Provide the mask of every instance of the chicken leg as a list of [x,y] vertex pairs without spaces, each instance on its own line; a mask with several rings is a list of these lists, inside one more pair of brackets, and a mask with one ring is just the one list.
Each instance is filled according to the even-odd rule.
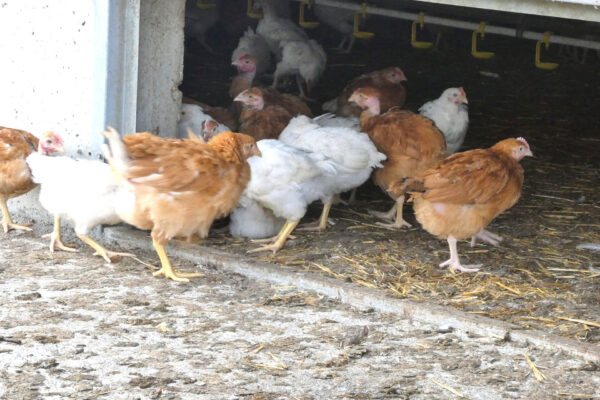
[[22,225],[14,224],[10,215],[7,207],[6,200],[2,199],[0,201],[0,205],[2,212],[2,226],[5,233],[7,233],[11,230],[21,230],[30,231],[32,229],[28,227],[32,224],[28,224]]
[[320,216],[319,220],[314,223],[302,225],[298,230],[305,231],[322,231],[326,230],[328,226],[334,225],[330,221],[328,217],[331,209],[332,204],[330,203],[324,204],[321,216]]
[[177,282],[189,282],[188,278],[199,277],[204,276],[200,273],[181,273],[173,269],[170,261],[166,253],[164,246],[160,244],[155,240],[153,238],[153,245],[158,255],[161,262],[161,269],[153,273],[153,276],[157,276],[162,274],[166,275],[164,276]]
[[298,225],[299,221],[297,220],[295,221],[286,221],[280,232],[276,237],[277,239],[272,244],[268,245],[248,251],[247,253],[252,253],[264,251],[271,251],[274,253],[278,252],[284,245],[287,239],[296,226]]
[[49,248],[52,253],[56,250],[56,246],[61,250],[69,252],[78,252],[74,245],[68,245],[63,243],[61,239],[61,225],[60,218],[57,214],[54,217],[54,228],[51,234],[47,234],[42,236],[44,238],[51,238]]
[[449,266],[454,270],[457,270],[463,272],[477,272],[481,268],[482,264],[473,265],[469,265],[463,266],[460,262],[457,250],[457,239],[450,235],[447,239],[449,245],[450,251],[450,259],[438,265],[442,268],[444,267]]
[[486,243],[490,244],[494,246],[498,246],[499,244],[503,239],[502,237],[484,229],[482,229],[482,230],[473,236],[472,235],[471,242],[471,247],[474,247],[478,239]]
[[93,255],[98,255],[104,258],[108,263],[112,263],[111,258],[115,256],[128,257],[135,257],[135,255],[130,253],[115,252],[108,250],[94,240],[90,237],[86,235],[77,234],[78,238],[91,247],[96,251]]
[[413,226],[407,222],[403,218],[403,207],[405,196],[401,196],[396,199],[396,204],[386,213],[375,212],[370,210],[369,213],[380,218],[391,220],[393,216],[395,211],[395,218],[394,222],[386,224],[386,223],[377,222],[376,224],[385,228],[392,230],[399,229],[405,227],[411,228]]

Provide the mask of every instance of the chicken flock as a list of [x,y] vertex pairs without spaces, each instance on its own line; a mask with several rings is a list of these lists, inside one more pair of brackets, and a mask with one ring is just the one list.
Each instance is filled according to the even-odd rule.
[[[488,148],[459,152],[468,130],[467,95],[462,87],[444,89],[439,98],[423,104],[416,113],[404,108],[407,78],[401,68],[393,66],[360,75],[347,83],[336,98],[322,104],[323,114],[315,117],[306,102],[327,65],[325,49],[285,15],[272,0],[256,0],[262,7],[263,16],[256,29],[246,28],[230,61],[238,69],[228,92],[233,102],[227,107],[215,107],[184,97],[176,138],[162,138],[146,132],[122,136],[111,127],[102,132],[107,141],[102,150],[108,163],[54,155],[64,151],[61,135],[49,131],[38,137],[18,129],[0,128],[0,201],[3,231],[32,229],[12,222],[6,200],[25,194],[40,184],[39,202],[54,218],[55,227],[50,235],[50,250],[78,251],[61,240],[60,219],[72,220],[78,237],[109,263],[116,256],[134,255],[107,250],[88,235],[96,225],[124,223],[149,231],[162,268],[155,273],[180,282],[197,275],[174,270],[164,249],[170,239],[206,238],[214,220],[230,215],[230,234],[264,243],[248,253],[282,250],[294,230],[326,230],[332,225],[328,216],[333,204],[344,203],[341,194],[358,188],[370,178],[394,203],[388,213],[369,211],[384,229],[399,229],[412,226],[402,217],[406,199],[412,202],[417,220],[426,231],[448,242],[451,258],[439,265],[463,272],[475,272],[481,267],[461,265],[456,240],[471,239],[498,245],[502,238],[484,229],[495,217],[515,204],[521,195],[524,173],[519,161],[533,154],[525,138],[507,138]],[[339,51],[351,51],[354,39],[348,27],[348,15],[316,8],[313,15],[336,28],[342,35]],[[198,10],[188,1],[186,30],[207,47],[204,26],[214,19],[213,10]],[[320,218],[312,224],[299,225],[310,204],[318,200],[324,204]],[[277,88],[286,75],[295,78],[299,96],[277,92]],[[273,74],[270,87],[256,84],[270,70]]]

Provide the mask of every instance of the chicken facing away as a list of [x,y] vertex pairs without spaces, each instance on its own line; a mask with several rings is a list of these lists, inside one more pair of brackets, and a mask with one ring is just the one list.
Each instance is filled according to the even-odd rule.
[[154,273],[178,281],[188,281],[187,277],[193,277],[199,274],[185,274],[174,271],[164,248],[170,239],[176,236],[189,238],[195,234],[202,238],[206,237],[214,219],[225,216],[235,207],[250,178],[250,168],[246,158],[260,155],[255,140],[249,136],[231,132],[221,132],[207,144],[189,139],[165,139],[146,133],[128,135],[123,138],[113,129],[103,132],[111,147],[104,146],[105,154],[114,172],[121,181],[117,198],[116,210],[122,220],[141,229],[150,229],[154,246],[160,259],[162,268]]
[[463,144],[467,131],[469,122],[468,111],[468,102],[466,94],[462,87],[457,88],[449,88],[444,91],[438,99],[427,102],[419,109],[419,113],[431,119],[444,135],[448,154],[452,154],[458,151]]
[[[215,121],[212,117],[205,112],[201,106],[194,104],[190,104],[182,103],[181,108],[180,119],[178,123],[178,138],[188,138],[188,129],[195,133],[200,133],[203,129],[203,123],[208,120]],[[225,131],[230,131],[230,129],[224,124],[217,123],[217,129],[219,133]]]
[[359,76],[350,81],[344,88],[337,98],[331,100],[323,104],[323,110],[335,113],[342,116],[361,116],[362,109],[349,100],[350,96],[359,88],[372,88],[378,90],[380,99],[380,109],[382,113],[393,107],[402,107],[406,99],[406,91],[401,82],[408,81],[403,71],[398,67],[390,67],[375,71]]
[[463,266],[460,262],[457,250],[457,240],[472,237],[472,245],[475,239],[480,239],[496,245],[502,238],[484,229],[495,217],[516,204],[521,194],[524,177],[523,169],[519,163],[524,157],[533,155],[526,140],[522,138],[511,138],[499,142],[490,148],[472,150],[454,154],[424,173],[422,180],[423,192],[413,193],[415,216],[425,230],[439,238],[446,239],[450,249],[450,259],[440,264],[440,267],[449,266],[455,270],[466,272],[476,272],[482,265]]
[[239,72],[242,66],[243,65],[236,64],[243,56],[250,57],[254,60],[255,68],[255,73],[258,75],[262,75],[270,69],[272,61],[271,58],[271,52],[266,40],[259,34],[254,32],[252,28],[250,26],[239,40],[238,45],[232,54],[231,59],[232,65],[237,66]]
[[96,251],[96,255],[103,257],[109,264],[113,256],[133,256],[133,254],[115,252],[108,250],[89,237],[89,232],[98,225],[105,224],[116,224],[121,222],[115,210],[115,201],[118,186],[114,183],[109,165],[100,161],[80,159],[74,159],[67,157],[53,157],[48,154],[48,147],[60,152],[62,148],[62,141],[59,135],[48,131],[42,138],[37,152],[32,153],[25,159],[32,172],[34,182],[40,184],[40,190],[39,201],[46,210],[54,216],[54,229],[50,236],[50,251],[52,252],[57,248],[67,251],[78,251],[72,247],[63,243],[61,237],[61,219],[66,218],[74,222],[77,236]]
[[[277,63],[272,85],[272,88],[277,88],[278,81],[282,76],[293,75],[295,76],[301,98],[307,98],[309,93],[325,70],[327,60],[327,56],[321,45],[314,40],[296,40],[292,41],[281,41],[282,55],[282,59]],[[306,91],[303,87],[306,86]]]
[[253,157],[248,160],[252,172],[252,176],[243,195],[263,207],[272,211],[275,216],[287,220],[277,236],[263,241],[271,243],[248,252],[270,251],[276,252],[281,249],[292,232],[306,212],[309,204],[316,200],[325,198],[331,195],[328,188],[333,180],[337,179],[338,165],[332,160],[319,153],[314,153],[283,143],[278,140],[266,139],[258,142],[258,147],[263,157]]
[[335,162],[338,166],[338,174],[335,180],[328,182],[331,189],[326,190],[332,194],[324,198],[324,207],[320,218],[316,225],[310,226],[304,229],[317,230],[325,230],[328,225],[328,217],[332,204],[334,196],[362,185],[370,176],[373,169],[382,167],[381,162],[385,160],[386,156],[378,151],[373,143],[366,134],[351,128],[343,127],[324,127],[306,116],[297,116],[291,120],[278,138],[281,142],[313,152],[322,154]]
[[405,197],[406,188],[392,192],[388,190],[391,184],[401,181],[407,182],[413,179],[418,178],[428,169],[435,165],[446,156],[446,148],[442,132],[436,127],[431,120],[418,114],[407,111],[395,109],[388,110],[385,114],[380,114],[379,92],[372,88],[362,88],[353,93],[350,99],[365,109],[360,116],[361,130],[367,133],[379,151],[386,155],[387,159],[383,164],[383,168],[376,169],[373,175],[375,183],[395,200],[395,204],[388,213],[371,212],[371,214],[383,219],[395,219],[392,224],[378,224],[387,228],[394,229],[412,226],[402,218],[402,210]]
[[306,33],[289,19],[278,15],[276,3],[280,0],[273,1],[269,0],[260,0],[263,12],[263,17],[257,25],[256,32],[265,39],[271,52],[275,54],[277,59],[281,59],[281,52],[280,45],[282,41],[296,41],[298,40],[305,41],[309,39]]
[[[33,181],[31,176],[31,172],[26,162],[26,157],[38,148],[39,139],[31,133],[22,130],[0,127],[0,205],[2,212],[2,227],[5,233],[11,230],[23,230],[30,231],[29,225],[19,225],[14,223],[10,215],[7,205],[8,200],[25,194],[32,190],[36,185]],[[47,147],[45,143],[41,143],[41,147],[42,151],[49,153],[56,151],[53,147]]]

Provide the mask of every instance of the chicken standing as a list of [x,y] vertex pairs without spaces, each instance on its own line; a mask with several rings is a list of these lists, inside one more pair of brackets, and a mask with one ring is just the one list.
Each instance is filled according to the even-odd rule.
[[2,212],[2,226],[5,233],[11,230],[25,230],[30,231],[29,225],[22,225],[14,224],[9,212],[7,205],[8,200],[22,195],[32,190],[36,185],[32,180],[30,169],[25,160],[28,155],[35,151],[38,147],[46,153],[52,153],[58,149],[43,143],[39,146],[39,139],[32,134],[22,130],[0,127],[0,205]]
[[209,46],[206,40],[206,34],[209,29],[216,25],[219,19],[219,14],[218,7],[221,0],[214,0],[215,7],[211,8],[202,9],[198,7],[195,0],[187,0],[185,7],[185,26],[184,28],[186,37],[191,37],[198,41],[210,54],[215,54],[214,50]]
[[252,58],[256,67],[255,71],[257,75],[262,75],[270,69],[272,61],[270,49],[265,39],[259,34],[254,32],[252,28],[250,26],[240,39],[236,48],[233,52],[231,58],[232,65],[235,65],[240,72],[242,66],[238,63],[244,56]]
[[457,250],[457,240],[469,238],[478,239],[497,244],[502,238],[484,229],[495,217],[516,204],[521,195],[524,173],[519,161],[525,157],[533,155],[526,140],[522,138],[503,140],[488,149],[478,149],[454,154],[443,161],[437,166],[426,171],[422,179],[423,193],[413,193],[415,214],[417,219],[424,229],[439,238],[447,239],[450,250],[450,259],[440,264],[440,267],[449,266],[455,270],[466,272],[476,272],[482,265],[463,266],[460,262]]
[[50,251],[52,252],[57,248],[67,251],[78,251],[71,246],[63,244],[61,236],[61,219],[66,218],[74,222],[77,237],[95,250],[97,255],[101,256],[109,263],[114,256],[133,256],[133,254],[110,251],[89,237],[89,232],[98,225],[105,224],[117,224],[121,221],[115,210],[115,202],[118,186],[114,183],[109,165],[100,161],[80,159],[74,159],[67,157],[52,157],[48,155],[48,148],[52,148],[56,151],[62,151],[62,141],[59,135],[49,132],[41,138],[38,151],[30,154],[26,160],[31,170],[34,182],[40,184],[40,190],[39,201],[46,210],[54,216],[54,228],[50,236]]
[[277,14],[277,7],[276,3],[281,1],[277,0],[276,2],[261,0],[261,4],[263,12],[263,17],[257,25],[256,32],[265,39],[272,53],[275,54],[277,59],[281,59],[281,50],[280,45],[282,41],[293,41],[300,40],[305,41],[309,39],[304,31],[290,20]]
[[[292,41],[281,41],[282,55],[281,60],[277,63],[272,85],[272,88],[277,88],[279,80],[282,76],[293,75],[295,76],[299,92],[301,98],[308,98],[309,93],[325,70],[327,60],[327,56],[321,45],[314,40],[296,40]],[[306,91],[303,87],[306,86]]]
[[347,54],[349,54],[351,51],[355,42],[354,29],[354,18],[355,12],[351,10],[340,9],[335,7],[317,4],[312,4],[314,14],[318,21],[329,26],[339,32],[343,36],[339,44],[334,50]]
[[241,114],[239,123],[241,131],[254,137],[258,140],[265,139],[274,139],[278,137],[281,132],[292,118],[299,114],[312,115],[308,106],[297,97],[287,94],[280,94],[276,91],[267,89],[251,88],[239,94],[234,100],[245,104]]
[[387,159],[383,164],[383,168],[376,169],[373,175],[375,183],[383,190],[387,192],[396,202],[389,212],[383,213],[371,211],[371,214],[384,219],[395,219],[393,223],[380,225],[391,229],[412,226],[402,218],[402,212],[406,188],[402,189],[398,188],[393,193],[388,191],[391,184],[400,181],[408,182],[419,177],[428,169],[432,167],[446,156],[446,148],[443,135],[430,119],[408,111],[393,109],[380,115],[379,91],[372,88],[362,88],[353,93],[350,99],[365,109],[360,116],[361,130],[367,133],[379,151],[386,155]]
[[199,274],[183,274],[174,271],[164,249],[169,240],[176,236],[189,238],[195,234],[202,238],[206,237],[214,219],[228,215],[236,205],[250,178],[250,168],[246,159],[254,155],[260,156],[254,138],[238,133],[224,132],[216,136],[207,144],[192,140],[165,139],[146,133],[125,136],[122,141],[118,132],[111,129],[103,133],[108,140],[110,147],[104,146],[105,154],[117,176],[122,179],[116,206],[117,212],[122,220],[141,229],[151,229],[153,244],[161,261],[162,268],[153,275],[163,275],[176,281],[187,281],[186,277],[193,277]]
[[274,236],[278,233],[286,222],[285,219],[275,216],[272,210],[261,206],[258,202],[250,198],[243,194],[237,206],[230,215],[229,231],[235,237],[254,239],[260,239]]
[[249,253],[264,251],[279,251],[306,212],[309,204],[316,200],[331,196],[331,185],[338,177],[338,165],[332,160],[319,153],[314,153],[292,146],[287,145],[277,140],[262,140],[257,143],[263,157],[253,157],[248,160],[252,173],[252,177],[244,193],[246,197],[253,200],[263,207],[271,210],[275,216],[287,220],[277,236],[263,241],[272,243],[265,246],[249,251]]
[[359,88],[373,88],[378,90],[380,99],[380,109],[382,113],[393,107],[402,107],[406,99],[406,91],[401,82],[408,81],[403,71],[398,67],[389,67],[384,69],[371,72],[355,78],[348,83],[337,98],[331,100],[323,104],[323,110],[335,113],[342,116],[361,116],[362,109],[349,101],[349,97]]
[[463,144],[467,131],[469,122],[468,111],[468,102],[466,94],[462,87],[457,88],[449,88],[444,91],[438,99],[427,102],[419,109],[419,113],[431,119],[444,135],[448,154],[452,154],[458,151]]
[[320,218],[316,224],[302,228],[313,230],[325,230],[328,225],[328,217],[333,201],[334,196],[357,187],[364,183],[369,177],[373,169],[382,167],[381,162],[387,157],[378,151],[373,143],[366,134],[348,127],[325,127],[320,125],[306,116],[297,116],[291,120],[279,137],[279,141],[316,153],[320,153],[336,162],[338,166],[338,175],[332,183],[331,196],[324,197],[324,207]]
[[234,98],[245,90],[251,88],[257,72],[257,66],[256,59],[252,56],[245,54],[234,61],[232,64],[236,66],[238,70],[238,74],[232,80],[229,91],[230,98]]

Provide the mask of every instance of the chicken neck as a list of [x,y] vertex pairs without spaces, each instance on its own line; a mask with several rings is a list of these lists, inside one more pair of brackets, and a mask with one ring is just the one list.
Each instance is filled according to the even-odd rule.
[[10,215],[5,199],[0,199],[0,205],[2,212],[2,226],[5,233],[7,233],[11,230],[21,230],[30,231],[32,229],[28,227],[32,224],[28,224],[22,225],[14,224]]

